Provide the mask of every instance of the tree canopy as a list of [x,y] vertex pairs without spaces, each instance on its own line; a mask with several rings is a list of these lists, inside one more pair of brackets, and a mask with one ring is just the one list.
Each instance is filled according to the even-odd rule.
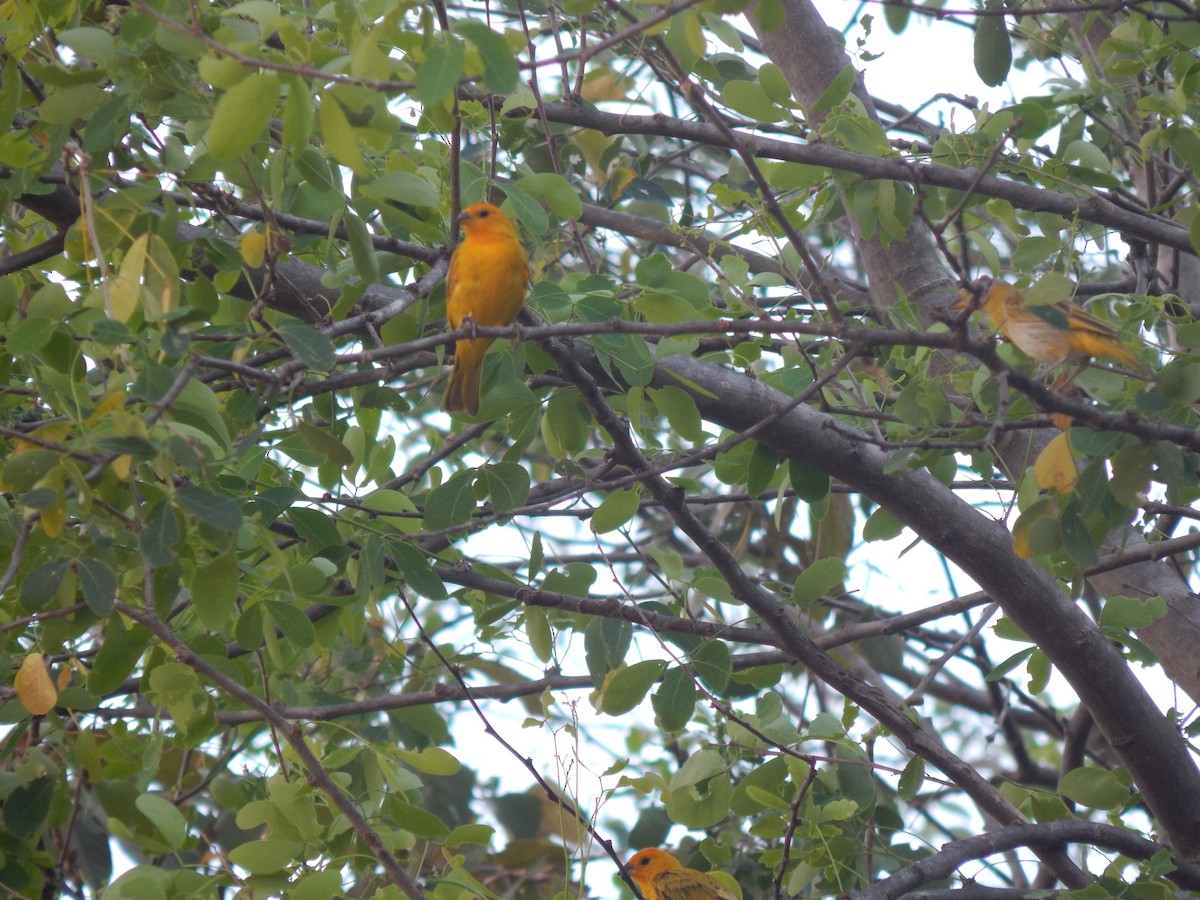
[[[0,188],[5,206],[0,264],[0,888],[12,897],[541,898],[629,894],[616,865],[638,846],[666,845],[748,897],[1020,896],[1057,887],[1092,897],[1165,897],[1200,888],[1200,776],[1196,755],[1200,614],[1193,593],[1200,484],[1200,210],[1200,11],[1184,2],[845,3],[828,23],[810,0],[355,2],[26,0],[0,6]],[[446,328],[444,282],[460,210],[487,199],[519,223],[533,272],[526,308],[513,326]],[[907,107],[872,76],[871,30],[920,37],[935,19],[948,39],[972,42],[973,70],[943,69],[941,95]],[[1015,285],[1048,340],[1105,334],[1151,374],[1106,360],[1049,362],[1010,325],[977,314],[984,277]],[[498,338],[486,357],[479,415],[446,414],[438,407],[456,339]],[[971,93],[1007,84],[1014,67],[1045,74],[1038,93],[981,103]]]

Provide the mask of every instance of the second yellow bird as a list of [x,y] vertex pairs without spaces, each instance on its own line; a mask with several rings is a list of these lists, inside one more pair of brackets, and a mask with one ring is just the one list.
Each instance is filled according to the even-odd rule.
[[725,888],[722,883],[712,876],[694,869],[684,867],[670,854],[655,848],[645,848],[632,855],[626,865],[631,878],[635,881],[646,900],[737,900],[736,896]]
[[[984,293],[978,307],[993,321],[998,330],[1025,354],[1038,361],[1057,365],[1069,362],[1082,362],[1091,357],[1100,357],[1117,361],[1143,376],[1150,375],[1149,369],[1121,344],[1116,332],[1106,324],[1078,306],[1063,302],[1047,305],[1024,306],[1025,292],[1003,282],[986,283],[991,279],[981,279]],[[954,308],[963,309],[971,303],[974,294],[963,289]]]
[[[457,329],[469,321],[481,326],[505,326],[511,324],[522,308],[529,284],[528,258],[513,224],[501,210],[491,203],[482,202],[469,205],[459,218],[466,235],[452,255],[447,278],[446,312],[450,328]],[[494,338],[461,338],[456,341],[453,367],[441,407],[449,412],[466,412],[474,416],[479,411],[481,376],[484,357]]]

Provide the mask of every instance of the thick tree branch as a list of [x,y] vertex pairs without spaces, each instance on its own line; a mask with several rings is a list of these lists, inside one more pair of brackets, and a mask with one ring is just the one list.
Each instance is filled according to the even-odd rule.
[[[1184,741],[1094,623],[1065,597],[1055,581],[1036,564],[1016,557],[1009,532],[999,523],[979,513],[925,471],[888,473],[886,452],[865,441],[848,440],[832,420],[812,408],[793,408],[758,438],[784,457],[802,460],[853,486],[888,510],[973,578],[1039,646],[1071,684],[1127,767],[1184,859],[1200,855],[1200,775]],[[654,384],[680,384],[670,373],[700,389],[692,394],[705,418],[732,429],[748,428],[787,404],[790,398],[753,380],[695,360],[675,356],[663,362]]]

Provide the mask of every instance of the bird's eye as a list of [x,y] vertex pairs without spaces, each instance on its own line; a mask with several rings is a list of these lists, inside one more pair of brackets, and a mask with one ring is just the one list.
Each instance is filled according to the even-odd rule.
[[646,856],[639,858],[638,863],[640,865],[648,865],[650,861],[649,857]]
[[487,217],[489,215],[489,211],[485,209],[485,210],[480,211],[478,215],[481,218]]

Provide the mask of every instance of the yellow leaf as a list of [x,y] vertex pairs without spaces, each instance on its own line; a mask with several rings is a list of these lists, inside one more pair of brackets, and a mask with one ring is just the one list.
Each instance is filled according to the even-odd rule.
[[241,238],[240,251],[243,261],[252,268],[257,268],[263,266],[267,244],[267,235],[257,232],[247,232]]
[[60,495],[59,500],[55,504],[40,511],[40,520],[44,533],[51,538],[57,538],[62,530],[65,519],[65,506]]
[[53,708],[57,699],[57,693],[47,671],[41,652],[34,652],[27,655],[16,676],[14,686],[19,701],[32,715],[44,715]]
[[604,153],[614,141],[598,131],[583,129],[575,134],[573,143],[581,149],[588,165],[589,170],[602,186],[605,182],[608,176],[601,167],[601,159]]
[[591,103],[598,103],[604,101],[620,101],[626,99],[630,90],[636,85],[632,77],[616,72],[607,66],[595,72],[589,73],[581,89],[581,97]]
[[1063,432],[1052,439],[1039,455],[1034,465],[1034,474],[1037,485],[1043,489],[1054,488],[1061,493],[1068,493],[1074,488],[1078,475],[1077,467],[1069,446],[1069,432]]
[[101,402],[87,419],[85,425],[92,426],[102,419],[106,414],[119,407],[124,403],[125,395],[123,390],[117,390],[110,394]]
[[352,128],[344,112],[332,95],[327,93],[322,95],[321,101],[318,111],[318,120],[325,145],[331,155],[340,163],[356,173],[362,173],[367,171]]
[[1027,560],[1033,558],[1033,553],[1029,545],[1029,538],[1033,525],[1042,515],[1041,511],[1032,512],[1019,516],[1013,528],[1013,537],[1014,551],[1018,558]]
[[[39,426],[32,431],[31,435],[45,442],[52,443],[61,443],[69,437],[75,424],[68,422],[52,423]],[[34,442],[18,440],[11,455],[16,456],[26,452],[41,449],[42,445]]]
[[610,173],[610,181],[608,187],[610,196],[614,199],[618,199],[627,186],[637,177],[637,173],[632,169],[626,166],[616,166]]
[[115,277],[110,278],[108,288],[108,306],[107,312],[110,318],[126,323],[139,308],[141,303],[141,281],[144,273],[150,234],[142,234],[133,243],[126,254]]
[[122,455],[114,459],[110,466],[113,473],[121,480],[126,480],[129,475],[131,467],[131,457],[128,455]]

